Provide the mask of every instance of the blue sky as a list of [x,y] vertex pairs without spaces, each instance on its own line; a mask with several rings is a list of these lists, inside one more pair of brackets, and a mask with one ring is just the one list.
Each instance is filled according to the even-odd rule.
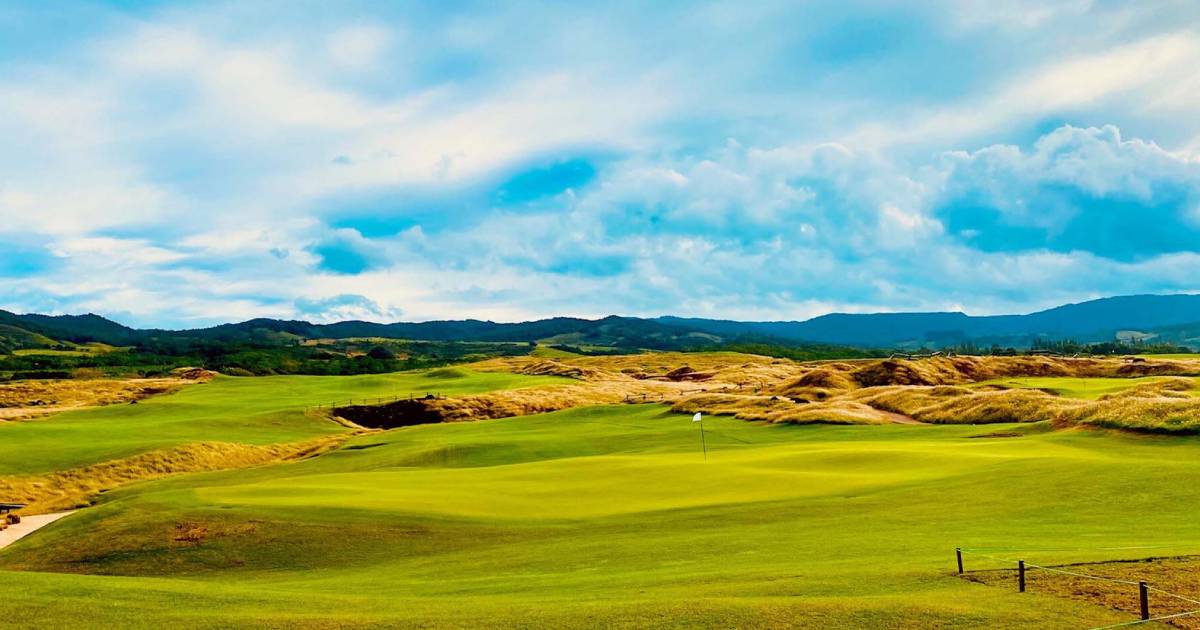
[[0,12],[0,308],[22,312],[97,312],[134,325],[184,327],[262,316],[386,321],[478,317],[506,322],[553,315],[675,315],[746,319],[801,319],[831,311],[962,310],[975,313],[1021,312],[1105,295],[1200,291],[1200,14],[1191,2],[969,0],[911,3],[833,2],[600,3],[4,2]]

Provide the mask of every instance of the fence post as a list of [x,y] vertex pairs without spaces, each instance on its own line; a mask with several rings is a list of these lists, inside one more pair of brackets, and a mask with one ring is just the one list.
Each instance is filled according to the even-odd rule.
[[1148,584],[1144,581],[1140,581],[1139,584],[1140,611],[1142,620],[1150,620],[1148,601]]
[[1019,592],[1025,592],[1026,588],[1026,577],[1025,560],[1018,560],[1019,570]]
[[957,562],[958,574],[962,575],[964,572],[962,556],[961,548],[955,548]]

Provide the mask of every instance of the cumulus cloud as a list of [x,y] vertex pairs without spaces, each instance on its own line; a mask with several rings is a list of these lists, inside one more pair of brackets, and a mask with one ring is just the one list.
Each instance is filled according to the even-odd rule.
[[935,212],[961,241],[988,251],[1020,251],[1044,249],[1063,252],[1084,251],[1100,257],[1127,260],[1196,250],[1200,239],[1200,226],[1195,219],[1195,209],[1200,200],[1200,163],[1139,139],[1123,140],[1119,130],[1112,126],[1085,129],[1065,126],[1042,137],[1027,152],[1013,146],[991,146],[971,153],[957,152],[946,155],[947,178]]

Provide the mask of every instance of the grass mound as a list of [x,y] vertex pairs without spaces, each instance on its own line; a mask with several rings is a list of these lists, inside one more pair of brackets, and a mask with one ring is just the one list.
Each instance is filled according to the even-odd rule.
[[431,370],[425,373],[423,377],[430,379],[458,379],[467,378],[470,374],[468,371],[456,368],[440,368]]
[[710,414],[731,415],[741,420],[796,424],[822,423],[827,424],[885,424],[891,422],[885,414],[857,401],[843,400],[834,401],[824,404],[809,404],[777,395],[740,395],[724,393],[711,393],[691,396],[680,400],[673,405],[672,410],[684,413],[694,413],[698,411]]
[[173,392],[190,383],[195,383],[197,379],[82,379],[60,380],[26,380],[0,384],[0,421],[31,418],[69,409],[119,404],[143,400],[151,396]]
[[1197,384],[1193,377],[1138,376],[1144,372],[1188,374],[1197,368],[1193,362],[1126,363],[1115,359],[1067,359],[1047,357],[940,357],[922,360],[887,360],[795,365],[796,374],[766,388],[720,387],[686,397],[673,407],[680,411],[730,414],[742,419],[801,424],[817,422],[870,424],[913,421],[941,424],[974,424],[1028,422],[1047,422],[1057,426],[1081,425],[1174,433],[1200,433],[1200,406],[1196,406]]
[[797,392],[806,393],[814,389],[835,390],[846,390],[858,387],[858,383],[853,379],[846,368],[838,369],[834,367],[818,367],[786,383],[775,391],[780,394],[787,395]]
[[856,396],[861,402],[872,407],[902,414],[923,422],[942,424],[980,424],[1052,421],[1058,418],[1058,411],[1084,403],[1058,397],[1038,390],[1015,389],[1005,390],[984,390],[950,386],[930,387],[893,387],[861,389]]
[[220,442],[204,442],[145,453],[132,457],[41,475],[0,477],[0,494],[7,501],[26,503],[25,514],[38,514],[83,507],[96,495],[132,482],[141,481],[182,473],[246,468],[276,462],[311,457],[336,447],[349,435],[324,437],[297,443],[266,445],[261,446]]
[[1200,399],[1174,397],[1137,398],[1122,396],[1115,396],[1085,406],[1073,408],[1062,413],[1059,419],[1061,423],[1154,433],[1175,434],[1200,434]]

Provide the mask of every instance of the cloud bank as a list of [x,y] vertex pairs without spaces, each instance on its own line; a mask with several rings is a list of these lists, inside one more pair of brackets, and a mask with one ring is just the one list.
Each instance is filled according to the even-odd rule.
[[[901,10],[891,3],[712,3],[649,9],[644,5],[298,4],[284,16],[265,4],[78,6],[66,13],[33,6],[0,7],[0,152],[0,308],[19,311],[98,312],[140,325],[191,326],[260,316],[371,320],[672,314],[747,319],[798,319],[829,311],[927,310],[1022,311],[1114,293],[1200,291],[1192,271],[1200,260],[1200,119],[1188,114],[1200,103],[1200,22],[1187,3],[1152,2],[1133,8],[1085,2],[1013,3],[948,3]],[[46,44],[67,35],[70,46]]]

